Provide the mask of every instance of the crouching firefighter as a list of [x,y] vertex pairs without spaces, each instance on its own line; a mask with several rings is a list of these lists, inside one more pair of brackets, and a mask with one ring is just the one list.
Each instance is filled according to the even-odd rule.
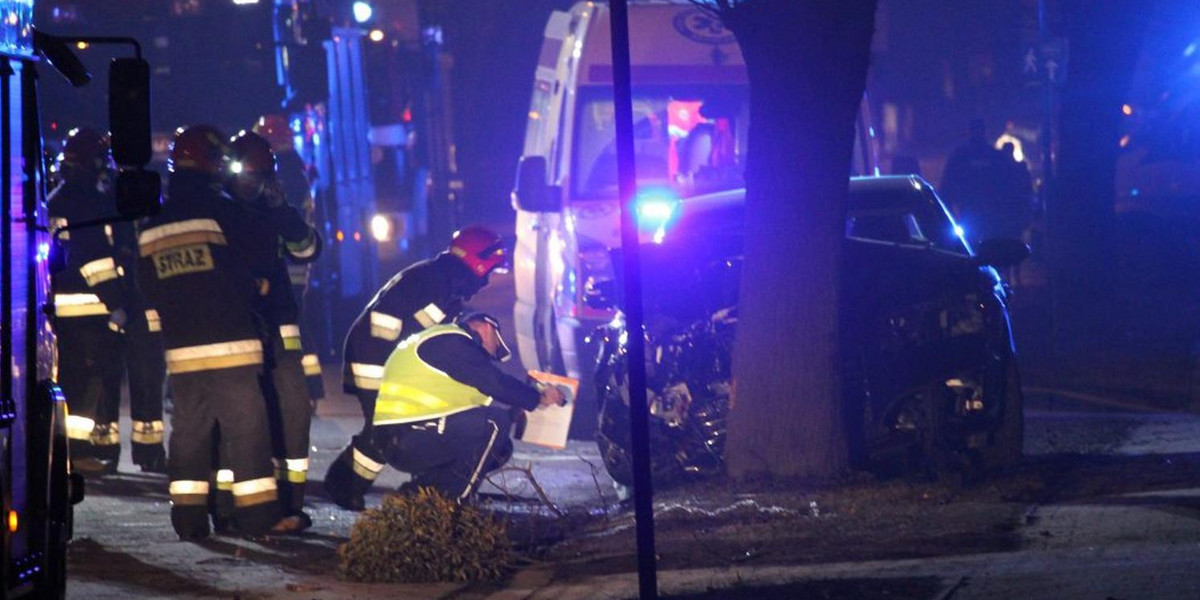
[[[58,380],[70,406],[67,429],[75,469],[85,473],[111,473],[116,471],[120,450],[117,410],[120,399],[121,369],[121,335],[127,318],[121,268],[114,245],[105,228],[95,226],[60,232],[60,237],[70,243],[65,269],[55,273],[52,280],[56,334],[60,361]],[[72,131],[65,145],[61,164],[63,181],[48,197],[48,210],[52,226],[59,230],[69,225],[116,215],[115,201],[107,186],[111,165],[108,136],[89,129]]]
[[254,309],[258,289],[251,273],[268,269],[277,256],[277,240],[253,216],[221,191],[229,170],[227,140],[215,127],[193,126],[178,133],[171,148],[169,188],[161,214],[149,220],[138,235],[142,289],[159,312],[174,403],[168,463],[172,526],[183,541],[209,536],[210,476],[219,466],[213,456],[219,435],[220,463],[232,470],[235,526],[244,534],[255,535],[283,529],[272,462],[266,403],[260,386],[264,349]]
[[463,304],[487,285],[490,274],[507,266],[508,252],[501,238],[495,233],[483,227],[471,226],[459,231],[446,251],[430,260],[416,263],[397,274],[379,290],[350,328],[345,341],[343,383],[344,390],[358,397],[364,417],[363,429],[331,465],[324,479],[325,490],[338,505],[350,510],[363,510],[364,496],[386,464],[384,455],[373,446],[372,417],[386,362],[399,342],[430,327],[449,321],[462,310]]
[[231,194],[274,233],[276,241],[276,257],[268,272],[257,274],[260,280],[257,310],[266,323],[269,340],[267,348],[267,371],[263,384],[268,410],[281,505],[286,515],[297,517],[305,528],[311,525],[311,520],[303,511],[304,490],[309,463],[308,454],[312,411],[303,358],[299,321],[300,309],[291,285],[288,261],[307,263],[316,260],[321,250],[321,238],[294,207],[288,203],[276,177],[276,159],[268,141],[254,133],[242,133],[232,143],[235,174],[230,186]]
[[565,402],[564,393],[555,386],[534,387],[503,372],[497,362],[509,359],[510,351],[501,336],[498,321],[489,315],[478,312],[461,318],[457,323],[434,326],[402,342],[387,360],[373,418],[375,441],[391,467],[410,473],[413,478],[400,489],[408,493],[422,487],[434,488],[448,498],[464,501],[477,487],[482,477],[506,463],[512,455],[511,419],[507,408],[493,406],[493,401],[528,411]]

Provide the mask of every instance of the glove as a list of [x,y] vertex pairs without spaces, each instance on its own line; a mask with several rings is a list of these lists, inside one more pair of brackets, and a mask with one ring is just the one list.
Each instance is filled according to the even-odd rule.
[[287,199],[282,187],[278,180],[270,180],[264,186],[262,194],[263,200],[268,207],[274,209],[287,205]]
[[118,333],[124,333],[126,322],[127,324],[127,315],[123,308],[118,308],[110,313],[108,324],[109,329]]
[[289,205],[285,204],[271,209],[269,215],[269,221],[272,228],[282,237],[285,242],[300,242],[308,238],[311,229],[297,210]]

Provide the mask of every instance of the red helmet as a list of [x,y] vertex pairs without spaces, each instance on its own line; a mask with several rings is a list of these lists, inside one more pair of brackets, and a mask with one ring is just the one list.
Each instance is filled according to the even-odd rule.
[[244,172],[258,174],[273,178],[277,167],[276,157],[268,141],[259,135],[251,132],[241,132],[232,142],[231,146],[233,162],[232,168],[235,174]]
[[77,169],[88,172],[98,173],[108,167],[110,163],[110,142],[108,136],[92,129],[82,128],[70,132],[64,146],[62,162],[63,166]]
[[293,135],[286,118],[278,114],[269,114],[261,117],[252,128],[252,132],[265,138],[274,152],[281,152],[294,148]]
[[225,137],[217,128],[206,125],[198,125],[179,129],[172,144],[168,164],[170,172],[185,171],[195,171],[215,176],[227,173],[230,151]]
[[479,226],[469,226],[456,233],[448,249],[450,254],[460,259],[476,276],[483,278],[494,270],[508,266],[509,252],[504,242],[497,233],[487,228]]

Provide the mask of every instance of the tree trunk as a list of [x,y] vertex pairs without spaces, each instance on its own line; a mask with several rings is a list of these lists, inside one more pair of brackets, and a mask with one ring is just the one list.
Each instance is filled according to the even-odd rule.
[[1064,5],[1067,35],[1070,45],[1070,65],[1062,95],[1059,130],[1058,187],[1048,207],[1054,264],[1056,351],[1066,358],[1104,345],[1103,333],[1113,329],[1105,312],[1112,304],[1104,299],[1110,295],[1112,262],[1108,251],[1114,238],[1114,216],[1116,164],[1119,150],[1121,107],[1133,78],[1152,3],[1141,0],[1111,0],[1101,3],[1073,0]]
[[747,164],[746,240],[740,299],[738,334],[734,350],[734,404],[729,423],[727,452],[728,474],[737,479],[825,478],[846,468],[849,456],[840,406],[839,351],[839,318],[840,262],[856,112],[864,92],[877,0],[749,0],[725,5],[720,12],[727,27],[736,34],[748,68],[751,93],[751,123]]

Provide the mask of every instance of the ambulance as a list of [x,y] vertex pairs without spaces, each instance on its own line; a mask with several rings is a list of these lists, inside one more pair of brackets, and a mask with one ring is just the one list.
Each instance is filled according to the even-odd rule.
[[[612,280],[614,267],[609,252],[620,244],[609,10],[605,3],[579,2],[568,12],[554,12],[548,20],[535,75],[523,149],[512,199],[516,217],[516,244],[513,267],[516,292],[514,314],[519,353],[526,369],[548,370],[587,381],[593,358],[587,335],[614,317],[611,309],[588,306],[596,282]],[[638,183],[637,211],[640,222],[668,218],[676,201],[689,196],[742,188],[749,118],[747,70],[734,36],[713,14],[689,2],[642,2],[629,5],[635,148]],[[853,174],[877,174],[877,149],[865,98],[858,118]],[[590,437],[595,426],[590,398],[579,398],[572,437]]]

